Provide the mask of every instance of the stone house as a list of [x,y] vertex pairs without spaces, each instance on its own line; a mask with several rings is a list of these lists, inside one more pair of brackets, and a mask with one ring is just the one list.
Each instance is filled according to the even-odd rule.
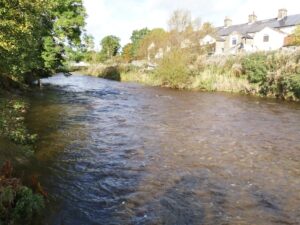
[[254,13],[248,16],[248,23],[240,24],[236,25],[232,25],[232,21],[230,18],[226,17],[224,21],[224,26],[216,28],[217,32],[215,34],[207,35],[202,39],[200,41],[200,45],[215,44],[215,54],[235,54],[241,52],[269,51],[273,50],[277,50],[283,47],[285,42],[286,37],[293,33],[297,25],[300,25],[300,14],[293,15],[287,16],[287,9],[279,9],[277,17],[265,20],[257,20],[257,17]]

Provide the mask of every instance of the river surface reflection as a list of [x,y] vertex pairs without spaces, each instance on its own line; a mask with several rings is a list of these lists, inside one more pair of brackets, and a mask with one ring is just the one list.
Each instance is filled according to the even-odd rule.
[[50,196],[49,212],[44,223],[49,225],[138,224],[198,225],[202,224],[215,225],[224,224],[233,225],[254,224],[258,225],[281,224],[300,224],[300,105],[296,103],[287,103],[244,96],[214,93],[189,92],[147,87],[135,84],[121,83],[85,76],[77,76],[65,77],[60,75],[42,81],[46,85],[43,91],[33,95],[33,107],[28,116],[32,131],[40,134],[40,139],[37,145],[36,159],[28,169],[38,176]]

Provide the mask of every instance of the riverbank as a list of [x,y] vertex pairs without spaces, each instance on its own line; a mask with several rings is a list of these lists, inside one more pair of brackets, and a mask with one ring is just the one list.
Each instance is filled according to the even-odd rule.
[[[14,152],[2,153],[4,155],[0,161],[0,167],[3,166],[0,172],[0,224],[33,224],[40,215],[44,207],[44,200],[41,194],[36,193],[33,190],[35,184],[31,184],[32,189],[23,184],[21,179],[17,175],[13,173],[13,167],[11,161],[15,164],[20,164],[33,155],[33,147],[38,135],[30,133],[25,122],[25,116],[29,108],[29,103],[19,94],[1,91],[0,96],[0,146],[13,146]],[[11,149],[1,149],[1,151],[11,151]],[[40,185],[39,188],[41,190]]]
[[248,94],[258,96],[282,99],[287,100],[296,101],[300,101],[300,51],[281,51],[265,53],[257,53],[233,56],[215,56],[207,57],[191,55],[182,50],[177,50],[171,52],[156,64],[159,65],[153,70],[149,70],[145,67],[138,68],[131,65],[117,65],[104,67],[97,65],[93,65],[81,71],[81,73],[94,76],[121,81],[142,83],[147,85],[158,86],[180,89],[207,91],[216,91]]

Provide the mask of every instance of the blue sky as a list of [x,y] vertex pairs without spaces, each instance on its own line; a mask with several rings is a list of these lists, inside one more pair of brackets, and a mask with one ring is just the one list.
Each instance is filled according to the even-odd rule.
[[161,27],[167,29],[167,21],[173,10],[180,9],[191,10],[193,18],[200,17],[203,22],[207,21],[211,22],[216,26],[222,25],[225,16],[231,17],[234,24],[242,23],[248,21],[248,15],[254,11],[259,19],[264,19],[276,17],[279,8],[286,8],[290,15],[300,13],[300,1],[295,0],[222,0],[83,0],[87,10],[88,15],[86,28],[88,33],[94,35],[97,47],[102,38],[107,35],[115,35],[121,38],[122,45],[128,43],[133,30],[145,27],[152,28]]

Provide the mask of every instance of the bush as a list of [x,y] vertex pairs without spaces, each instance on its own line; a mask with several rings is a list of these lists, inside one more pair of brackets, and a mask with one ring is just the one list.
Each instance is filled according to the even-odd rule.
[[34,194],[29,188],[25,187],[21,187],[16,193],[15,198],[15,206],[12,211],[12,218],[13,224],[32,224],[32,223],[37,217],[41,215],[41,212],[44,207],[44,201],[42,196],[38,194]]
[[288,76],[283,79],[283,83],[282,81],[287,97],[293,100],[295,100],[300,99],[300,74],[295,74]]
[[257,54],[252,54],[242,59],[242,64],[245,75],[246,73],[247,78],[250,83],[262,83],[266,81],[268,71],[268,67],[266,63],[266,55],[265,55],[261,53],[255,53]]
[[158,79],[160,79],[163,86],[174,88],[184,88],[188,86],[190,82],[190,80],[191,74],[188,68],[189,64],[189,58],[187,53],[182,50],[176,49],[170,52],[163,58],[159,64],[158,68],[156,70],[155,74]]
[[1,171],[0,178],[0,224],[19,225],[29,225],[33,223],[41,214],[44,207],[44,200],[42,196],[38,194],[33,193],[31,189],[21,184],[20,179],[15,178],[11,177],[12,172],[13,170],[10,162],[6,162],[3,167]]
[[111,67],[107,67],[101,72],[102,73],[98,76],[105,79],[107,79],[119,81],[121,80],[120,72],[118,67],[114,66],[109,66]]

